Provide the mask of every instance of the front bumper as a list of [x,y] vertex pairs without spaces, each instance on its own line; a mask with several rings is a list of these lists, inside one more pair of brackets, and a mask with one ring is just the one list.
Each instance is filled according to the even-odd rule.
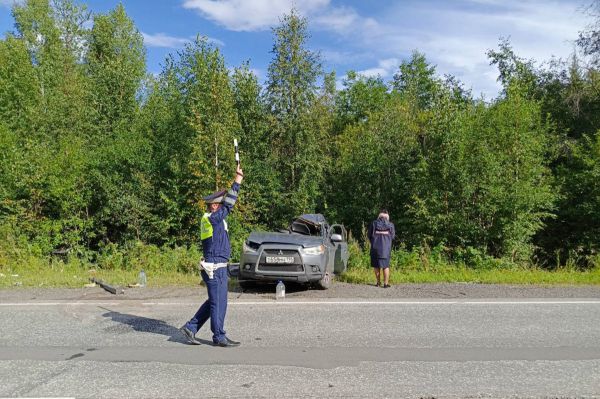
[[[263,245],[255,252],[243,252],[240,260],[239,271],[239,280],[275,281],[281,280],[290,282],[309,283],[316,282],[323,278],[325,270],[325,254],[317,255],[311,255],[303,254],[298,246],[288,246],[279,244],[275,246]],[[293,262],[284,264],[270,263],[266,261],[268,256],[276,256],[283,255],[294,258]]]

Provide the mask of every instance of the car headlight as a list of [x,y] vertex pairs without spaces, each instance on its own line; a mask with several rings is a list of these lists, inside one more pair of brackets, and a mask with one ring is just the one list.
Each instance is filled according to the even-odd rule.
[[244,242],[243,245],[243,252],[255,252],[258,250],[259,246],[259,245],[252,242]]
[[301,251],[303,253],[307,255],[320,255],[324,253],[325,251],[325,246],[323,245],[319,245],[319,246],[303,248]]

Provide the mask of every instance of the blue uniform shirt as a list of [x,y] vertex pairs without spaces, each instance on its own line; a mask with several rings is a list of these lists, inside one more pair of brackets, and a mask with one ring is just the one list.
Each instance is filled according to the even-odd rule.
[[228,262],[231,252],[230,242],[226,226],[225,219],[232,210],[237,198],[240,187],[240,184],[234,182],[230,190],[226,193],[221,207],[215,212],[210,214],[208,218],[213,228],[213,232],[211,237],[202,240],[203,254],[206,262],[215,263],[219,263]]
[[383,218],[378,218],[370,224],[368,231],[368,235],[371,245],[371,257],[376,258],[389,258],[391,254],[391,245],[395,235],[395,229],[394,224]]

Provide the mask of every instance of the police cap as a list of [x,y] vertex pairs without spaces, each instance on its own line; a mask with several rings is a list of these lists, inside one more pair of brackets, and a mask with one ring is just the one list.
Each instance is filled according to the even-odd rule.
[[203,197],[204,202],[208,204],[213,203],[221,203],[223,200],[226,190],[222,190],[213,193],[207,196]]

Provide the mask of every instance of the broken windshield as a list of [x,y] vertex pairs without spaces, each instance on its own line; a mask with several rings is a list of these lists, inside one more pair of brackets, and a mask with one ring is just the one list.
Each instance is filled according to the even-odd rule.
[[305,235],[316,236],[322,236],[322,225],[318,222],[324,217],[321,215],[306,214],[308,215],[303,215],[293,221],[290,226],[290,231],[296,233]]

